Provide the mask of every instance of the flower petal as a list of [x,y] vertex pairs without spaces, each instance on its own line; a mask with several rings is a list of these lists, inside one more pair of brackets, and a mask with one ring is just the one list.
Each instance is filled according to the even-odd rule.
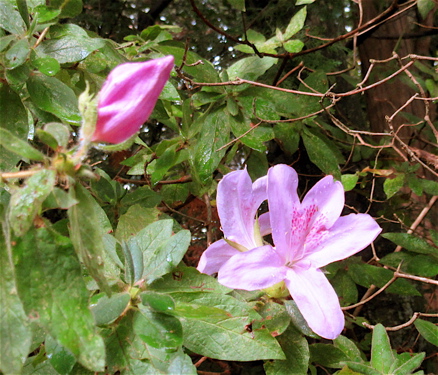
[[294,248],[291,246],[294,240],[291,229],[293,213],[299,205],[299,198],[297,193],[298,181],[298,176],[294,169],[286,165],[280,164],[269,169],[268,174],[268,185],[267,192],[273,240],[275,244],[277,252],[283,256],[288,261],[294,259]]
[[258,221],[259,219],[259,224],[261,236],[264,236],[270,234],[272,230],[271,227],[270,221],[270,217],[269,212],[266,212],[259,216]]
[[161,58],[139,63],[124,63],[112,70],[99,93],[98,108],[98,118],[92,141],[98,142],[121,143],[135,134],[149,117],[164,86],[168,79],[173,66],[174,59],[172,55]]
[[312,216],[310,226],[316,229],[322,228],[327,229],[333,225],[340,216],[344,206],[345,194],[341,181],[334,181],[333,176],[326,176],[315,184],[309,191],[304,198],[301,205],[301,209],[305,211],[316,207],[316,213]]
[[247,170],[239,170],[228,174],[219,182],[217,193],[217,205],[222,229],[226,238],[239,244],[249,249],[257,247],[254,237],[254,232],[255,216],[260,205],[267,197],[266,189],[267,179],[266,177],[256,180],[253,184]]
[[218,275],[218,281],[225,286],[235,289],[241,289],[250,291],[267,288],[283,280],[286,274],[287,270],[281,258],[269,244],[246,252],[236,254],[220,268]]
[[312,266],[316,268],[322,267],[330,263],[344,259],[358,252],[366,247],[378,236],[382,229],[370,215],[366,214],[351,214],[339,218],[331,228],[323,234],[318,246],[314,248],[312,252],[305,257],[306,260],[311,262]]
[[233,256],[240,253],[239,251],[231,246],[223,240],[219,240],[210,245],[204,252],[201,257],[197,268],[201,273],[210,274],[217,273],[224,263],[225,263]]
[[338,297],[333,288],[321,270],[313,268],[301,267],[298,262],[293,269],[288,269],[285,281],[287,287],[303,316],[311,329],[320,336],[329,339],[334,339],[342,332],[344,325],[344,316],[340,307]]

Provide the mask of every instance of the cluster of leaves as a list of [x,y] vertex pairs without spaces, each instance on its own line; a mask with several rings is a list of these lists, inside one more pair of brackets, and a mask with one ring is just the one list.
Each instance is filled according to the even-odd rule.
[[[409,374],[422,364],[424,354],[397,354],[391,349],[385,329],[378,324],[373,331],[370,352],[367,337],[361,342],[341,336],[330,344],[321,342],[308,327],[292,300],[281,304],[257,292],[232,291],[182,261],[192,238],[190,232],[167,214],[190,197],[214,196],[218,176],[244,164],[253,178],[267,174],[269,143],[275,142],[281,149],[281,158],[289,161],[300,150],[308,156],[307,168],[340,178],[346,190],[364,191],[375,168],[344,174],[340,167],[346,163],[352,137],[331,125],[325,117],[309,116],[332,102],[318,96],[293,94],[250,83],[262,81],[278,69],[279,58],[257,56],[255,51],[270,53],[301,51],[305,45],[300,33],[306,19],[306,5],[293,16],[288,26],[269,39],[257,32],[247,31],[248,40],[256,49],[242,44],[235,49],[252,54],[218,70],[211,63],[172,38],[176,28],[153,25],[120,45],[64,21],[81,13],[82,0],[59,1],[21,0],[0,0],[0,169],[3,173],[0,188],[0,370],[5,374],[92,374],[96,372],[131,374],[197,374],[193,360],[202,356],[228,361],[263,361],[266,374],[316,373],[319,366],[335,369],[338,374]],[[121,62],[172,54],[175,58],[176,70],[160,98],[143,135],[132,145],[123,145],[129,156],[121,163],[125,172],[124,185],[110,176],[110,169],[89,167],[94,160],[76,166],[69,161],[75,150],[81,117],[77,99],[88,83],[96,93],[110,70]],[[358,302],[360,288],[382,287],[393,277],[393,270],[403,261],[401,271],[418,276],[432,278],[438,273],[438,232],[430,230],[434,245],[410,233],[384,233],[384,237],[405,249],[367,265],[357,256],[327,267],[344,307]],[[418,195],[437,195],[437,182],[418,178],[410,165],[393,167],[382,186],[388,198],[396,199],[405,185]],[[331,83],[324,71],[309,72],[294,88],[304,93],[326,93]],[[387,291],[400,295],[421,295],[422,290],[408,279],[397,279]],[[376,153],[367,147],[356,147],[351,153],[350,160],[369,166]],[[427,320],[417,320],[416,327],[424,338],[436,345],[437,327]],[[145,141],[148,133],[165,126],[168,131],[154,142]],[[348,322],[348,330],[366,319],[359,317]],[[243,10],[241,1],[234,1],[237,10]],[[283,119],[304,118],[290,124]],[[371,165],[383,172],[390,167]]]

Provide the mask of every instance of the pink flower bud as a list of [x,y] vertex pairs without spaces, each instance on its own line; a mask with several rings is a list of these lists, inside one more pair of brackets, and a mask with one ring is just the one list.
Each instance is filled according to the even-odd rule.
[[170,55],[165,57],[138,63],[124,63],[112,70],[99,93],[98,102],[98,116],[95,130],[92,138],[93,142],[106,142],[115,144],[123,142],[135,134],[148,119],[164,86],[168,79],[174,63],[174,57]]

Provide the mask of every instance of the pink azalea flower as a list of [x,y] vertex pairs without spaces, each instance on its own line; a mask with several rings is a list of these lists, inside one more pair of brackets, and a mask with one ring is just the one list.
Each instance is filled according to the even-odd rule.
[[173,65],[174,59],[172,55],[165,57],[137,63],[124,63],[112,70],[99,93],[98,102],[98,118],[92,141],[96,142],[121,143],[135,134],[149,117],[164,86],[169,78]]
[[[265,289],[283,281],[311,329],[321,337],[333,339],[340,334],[344,326],[344,318],[336,293],[320,268],[330,263],[344,259],[358,252],[370,244],[382,230],[370,215],[364,214],[352,214],[340,217],[344,204],[344,191],[341,183],[334,181],[332,176],[328,176],[319,181],[307,194],[301,203],[297,194],[298,177],[294,169],[285,165],[278,165],[268,170],[267,191],[270,220],[275,247],[268,245],[255,247],[245,252],[237,252],[221,265],[218,271],[218,281],[229,288],[251,290]],[[220,203],[227,205],[229,201],[225,201]]]
[[246,170],[240,170],[229,173],[218,184],[216,201],[222,229],[224,233],[226,240],[220,240],[209,246],[202,256],[197,269],[201,272],[209,274],[216,273],[227,260],[241,251],[246,251],[262,245],[262,240],[261,236],[270,233],[269,214],[264,212],[256,221],[257,211],[262,202],[267,199],[266,185],[267,181],[267,176],[261,178],[252,183],[250,176]]

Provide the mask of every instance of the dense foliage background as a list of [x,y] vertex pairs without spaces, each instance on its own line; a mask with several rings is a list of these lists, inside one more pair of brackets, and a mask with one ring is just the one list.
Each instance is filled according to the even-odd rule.
[[[436,374],[438,241],[437,221],[438,173],[436,103],[438,99],[437,6],[433,0],[355,1],[162,0],[158,1],[0,0],[0,320],[0,370],[5,374],[308,374]],[[276,301],[256,292],[231,291],[195,269],[202,251],[222,236],[215,201],[216,184],[225,173],[246,167],[253,179],[265,175],[270,166],[280,163],[292,165],[300,175],[300,195],[327,173],[342,181],[347,194],[344,214],[363,211],[374,216],[384,231],[372,246],[354,257],[326,266],[327,275],[339,295],[347,324],[342,336],[332,341],[321,339],[309,330],[292,300]],[[81,163],[73,163],[82,117],[77,98],[88,86],[96,94],[111,69],[124,61],[142,61],[171,54],[175,57],[175,68],[151,117],[135,140],[117,146],[97,145]]]

